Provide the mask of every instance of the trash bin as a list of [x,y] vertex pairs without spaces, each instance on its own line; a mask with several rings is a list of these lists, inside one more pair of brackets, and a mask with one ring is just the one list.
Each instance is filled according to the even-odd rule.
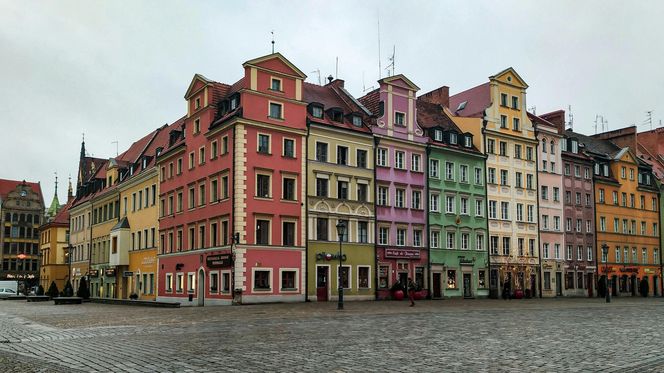
[[234,294],[233,303],[234,304],[242,304],[242,289],[237,288],[239,289],[234,289],[233,294]]

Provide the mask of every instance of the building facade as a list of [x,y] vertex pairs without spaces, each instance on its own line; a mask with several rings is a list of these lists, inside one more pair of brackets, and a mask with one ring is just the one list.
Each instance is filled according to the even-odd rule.
[[472,133],[463,131],[456,125],[450,112],[437,99],[439,95],[428,93],[417,99],[417,113],[418,123],[424,130],[429,139],[427,150],[428,198],[429,207],[428,216],[429,255],[431,270],[431,289],[433,298],[449,297],[454,298],[461,297],[466,298],[485,297],[489,296],[488,279],[488,268],[486,244],[488,235],[486,212],[486,191],[484,179],[485,157],[475,146],[476,140]]
[[426,136],[417,123],[416,110],[416,92],[420,89],[402,74],[379,80],[379,88],[362,97],[359,101],[373,114],[372,129],[375,138],[376,194],[376,246],[377,268],[377,299],[384,299],[390,297],[390,288],[398,281],[405,287],[410,277],[422,289],[428,292],[428,255],[426,231],[427,212],[426,203],[423,198],[427,195],[425,170],[426,166]]
[[[374,169],[373,138],[369,124],[370,113],[344,90],[342,80],[334,80],[323,86],[304,83],[304,100],[308,103],[307,114],[308,131],[307,150],[307,206],[308,210],[307,271],[307,295],[309,300],[324,301],[338,299],[339,278],[343,286],[345,300],[372,300],[375,296],[375,250]],[[342,236],[338,235],[337,224],[343,224],[346,233]],[[343,264],[339,275],[339,255]],[[340,252],[339,243],[340,239],[343,245]]]
[[457,116],[483,119],[484,148],[487,155],[486,166],[487,171],[486,178],[488,202],[490,270],[489,283],[492,297],[512,294],[518,297],[539,296],[540,273],[538,244],[537,149],[537,141],[533,126],[526,113],[526,83],[511,67],[489,78],[489,82],[450,97],[450,110]]
[[[64,288],[69,275],[68,251],[69,241],[69,210],[74,200],[71,183],[70,181],[67,203],[63,206],[58,206],[57,211],[52,209],[53,212],[40,228],[40,251],[41,257],[39,273],[39,283],[46,292],[53,282],[61,292]],[[57,179],[56,184],[54,201],[56,200],[57,194]]]
[[43,223],[44,209],[44,203],[40,184],[31,182],[0,179],[0,224],[3,228],[0,232],[0,246],[2,250],[0,254],[0,280],[19,280],[19,290],[23,290],[38,284],[40,243],[39,226]]

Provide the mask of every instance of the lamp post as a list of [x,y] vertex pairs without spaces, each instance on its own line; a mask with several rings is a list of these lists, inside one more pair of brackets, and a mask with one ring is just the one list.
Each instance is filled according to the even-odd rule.
[[606,303],[610,303],[611,301],[610,288],[609,282],[608,263],[608,252],[609,248],[607,244],[602,244],[601,248],[602,248],[603,255],[605,259],[605,272],[606,276],[605,281],[606,286],[605,295],[605,299]]
[[[66,257],[67,257],[68,271],[67,281],[71,282],[71,266],[73,246],[71,245],[70,244],[67,248]],[[66,282],[65,285],[66,287]]]
[[343,289],[344,291],[342,280],[342,256],[343,258],[342,249],[342,242],[344,235],[346,231],[346,225],[341,221],[339,221],[336,226],[339,242],[339,258],[338,281],[338,310],[343,310],[344,307],[343,302]]

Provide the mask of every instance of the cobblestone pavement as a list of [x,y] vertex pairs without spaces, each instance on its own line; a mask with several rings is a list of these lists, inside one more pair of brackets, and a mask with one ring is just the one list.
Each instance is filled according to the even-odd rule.
[[661,332],[664,324],[664,299],[620,298],[607,305],[600,299],[422,301],[412,308],[405,302],[347,302],[345,311],[336,311],[336,303],[320,303],[165,309],[93,304],[55,306],[51,303],[28,303],[16,301],[0,301],[0,372],[61,372],[92,371],[133,372],[196,371],[483,371],[569,371],[664,372],[664,337]]

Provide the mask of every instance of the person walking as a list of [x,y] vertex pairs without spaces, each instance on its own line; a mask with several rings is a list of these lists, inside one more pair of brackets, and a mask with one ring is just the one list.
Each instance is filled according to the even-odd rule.
[[413,281],[412,278],[408,278],[408,285],[407,283],[408,293],[409,299],[411,303],[410,305],[412,308],[415,304],[414,299],[414,294],[416,290],[417,286]]

